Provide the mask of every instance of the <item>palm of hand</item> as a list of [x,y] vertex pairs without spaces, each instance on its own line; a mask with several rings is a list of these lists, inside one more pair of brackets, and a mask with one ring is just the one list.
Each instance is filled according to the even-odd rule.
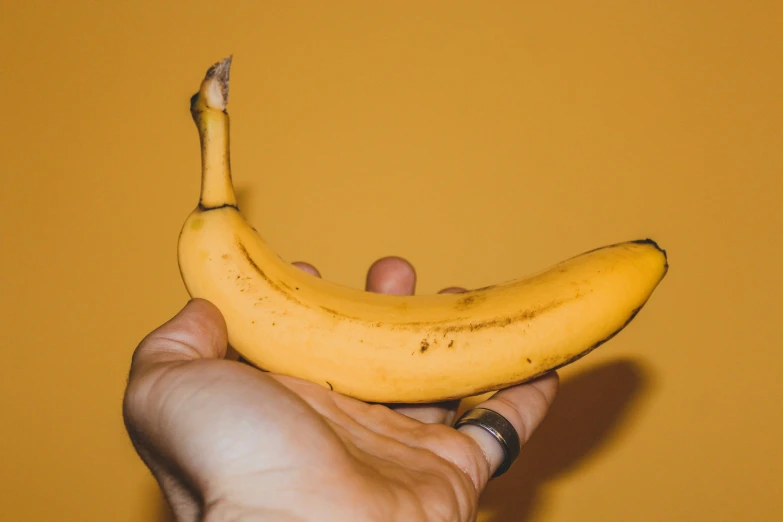
[[[172,370],[158,381],[159,389],[172,391],[157,399],[163,407],[155,407],[172,425],[185,427],[169,435],[176,444],[177,460],[190,463],[183,476],[204,478],[220,486],[211,490],[205,504],[223,501],[250,513],[267,514],[276,510],[300,516],[307,520],[326,520],[325,511],[339,520],[469,520],[475,510],[476,486],[487,479],[488,466],[473,440],[445,425],[424,423],[380,405],[370,405],[335,393],[314,384],[265,374],[234,361],[202,360],[197,372],[189,368],[186,376]],[[266,492],[262,506],[234,498],[253,498],[255,489]],[[333,512],[333,505],[343,506],[343,513]],[[176,380],[176,387],[164,382],[168,379]]]
[[[488,481],[499,447],[492,456],[474,437],[450,427],[456,404],[393,408],[361,402],[298,379],[266,373],[226,358],[226,332],[219,312],[207,302],[194,301],[186,318],[179,316],[149,336],[137,349],[125,404],[126,423],[138,451],[157,478],[178,520],[267,520],[474,520],[479,496]],[[523,441],[541,420],[554,395],[556,376],[497,394],[491,401],[517,427]],[[368,290],[412,294],[414,277],[396,260],[373,267],[368,276]]]

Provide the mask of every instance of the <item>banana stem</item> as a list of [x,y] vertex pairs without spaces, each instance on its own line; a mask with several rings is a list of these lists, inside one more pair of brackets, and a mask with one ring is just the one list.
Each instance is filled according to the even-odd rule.
[[191,99],[191,114],[197,126],[200,138],[202,159],[202,179],[199,206],[204,209],[232,206],[236,207],[236,199],[233,187],[230,165],[229,134],[229,117],[226,111],[229,89],[229,75],[232,57],[228,57],[213,65],[207,72],[199,90]]

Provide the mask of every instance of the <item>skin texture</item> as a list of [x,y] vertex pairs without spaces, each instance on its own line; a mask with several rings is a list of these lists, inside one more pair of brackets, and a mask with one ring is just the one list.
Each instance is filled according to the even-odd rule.
[[[305,381],[264,372],[232,359],[222,315],[210,302],[194,299],[170,320],[145,337],[134,353],[124,404],[125,424],[136,450],[156,478],[178,521],[209,522],[272,520],[289,521],[470,521],[476,518],[479,497],[504,456],[500,445],[485,431],[474,426],[452,429],[458,401],[427,405],[373,405],[346,397]],[[534,381],[498,392],[480,406],[498,411],[513,424],[524,444],[544,417],[557,392],[558,376],[553,372]],[[405,259],[388,257],[376,261],[367,272],[366,290],[391,294],[414,294],[417,273]],[[300,268],[320,277],[318,271],[307,263],[294,263]],[[442,291],[461,292],[462,288],[452,287]]]

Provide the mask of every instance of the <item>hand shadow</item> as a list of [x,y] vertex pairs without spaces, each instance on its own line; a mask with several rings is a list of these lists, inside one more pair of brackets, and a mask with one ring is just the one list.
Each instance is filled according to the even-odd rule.
[[480,510],[486,522],[516,522],[535,519],[542,491],[549,481],[564,473],[572,472],[591,458],[595,458],[621,430],[623,422],[649,383],[649,378],[638,363],[631,360],[616,360],[563,380],[557,396],[546,418],[524,447],[517,463],[506,475],[489,483],[481,499]]

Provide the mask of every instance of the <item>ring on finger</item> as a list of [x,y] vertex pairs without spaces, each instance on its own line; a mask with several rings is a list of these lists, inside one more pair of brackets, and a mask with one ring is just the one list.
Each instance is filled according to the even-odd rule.
[[496,478],[507,472],[519,456],[521,448],[520,440],[515,428],[506,418],[493,410],[479,407],[467,411],[454,423],[454,428],[458,430],[461,426],[468,425],[474,425],[479,427],[490,433],[501,446],[504,454],[504,458],[501,464],[491,478]]

